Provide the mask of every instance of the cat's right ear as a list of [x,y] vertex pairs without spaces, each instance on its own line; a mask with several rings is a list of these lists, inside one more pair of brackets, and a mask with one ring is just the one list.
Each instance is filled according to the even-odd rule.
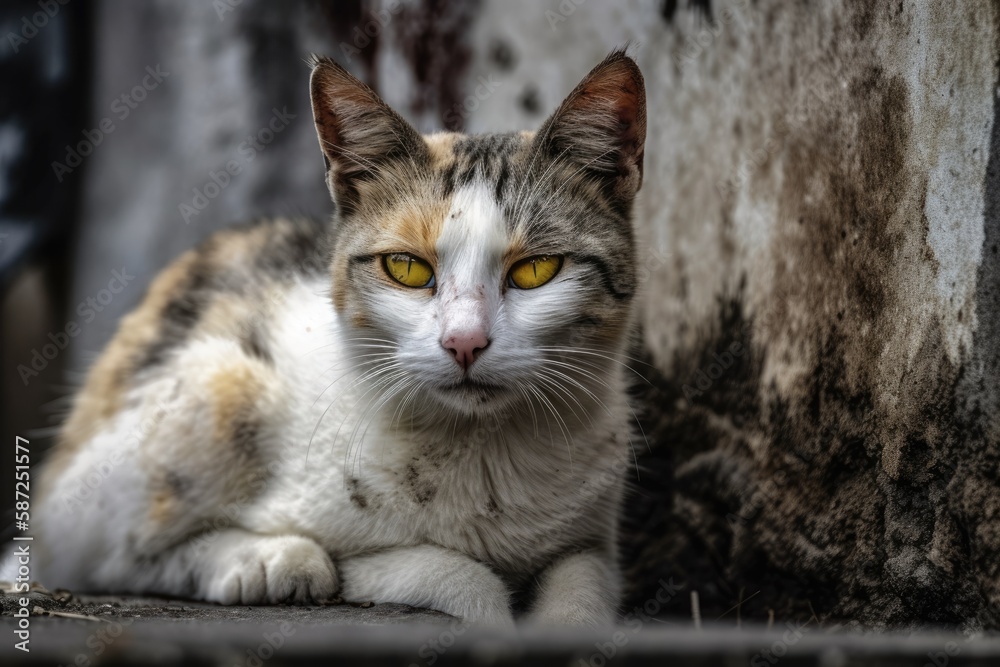
[[343,212],[348,212],[357,206],[359,193],[357,185],[366,179],[376,178],[379,171],[392,161],[416,165],[428,158],[426,144],[416,130],[380,99],[374,91],[328,57],[313,56],[310,62],[312,69],[310,81],[311,101],[319,142],[327,167],[327,184],[334,200]]
[[629,201],[635,196],[642,183],[644,146],[646,131],[645,87],[641,71],[624,48],[614,51],[585,77],[538,132],[536,141],[554,158],[574,162],[578,169],[611,186],[609,191],[616,197]]

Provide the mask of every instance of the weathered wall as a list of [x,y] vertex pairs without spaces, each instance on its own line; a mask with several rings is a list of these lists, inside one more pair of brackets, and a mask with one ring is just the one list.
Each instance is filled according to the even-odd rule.
[[[787,609],[809,603],[819,612],[865,622],[960,621],[977,614],[996,624],[983,603],[998,602],[995,455],[1000,435],[997,422],[997,217],[989,202],[1000,182],[986,171],[995,154],[997,8],[986,3],[840,3],[796,10],[779,3],[759,2],[752,31],[722,37],[690,67],[659,78],[660,133],[650,151],[664,187],[647,192],[642,227],[674,260],[657,272],[646,310],[647,341],[667,381],[668,395],[685,383],[704,393],[683,392],[662,426],[662,446],[676,449],[675,529],[690,540],[665,538],[642,549],[639,568],[656,566],[664,552],[687,562],[706,550],[718,550],[716,603],[725,611],[737,590],[766,592],[753,604]],[[715,382],[696,382],[732,340],[747,352]],[[672,72],[663,52],[655,55],[657,72]]]
[[[269,13],[247,0],[220,21],[208,4],[104,2],[100,38],[98,114],[145,65],[161,61],[174,77],[93,156],[77,301],[91,294],[105,273],[133,256],[142,267],[137,289],[168,258],[210,230],[244,215],[326,210],[320,162],[305,110],[305,69],[296,64],[310,49],[328,52],[368,79],[421,129],[503,130],[536,127],[582,76],[612,48],[629,41],[646,78],[649,109],[645,180],[637,212],[645,288],[642,317],[653,385],[641,394],[652,451],[644,457],[623,546],[637,604],[650,597],[660,576],[684,579],[701,594],[706,619],[721,615],[742,600],[742,615],[811,613],[870,623],[1000,621],[1000,493],[996,458],[1000,435],[1000,142],[996,134],[999,8],[996,2],[780,2],[776,0],[524,0],[405,3],[368,42],[358,36],[372,18],[351,2],[318,14],[312,4]],[[243,133],[264,126],[274,105],[304,113],[193,225],[184,225],[177,206],[235,151]],[[91,327],[80,349],[95,350],[106,333]],[[134,300],[129,295],[112,304],[108,324]],[[170,38],[146,39],[164,21],[173,26]],[[681,602],[664,612],[688,614]]]
[[[645,341],[659,375],[651,392],[654,447],[631,508],[631,537],[624,546],[633,575],[635,604],[649,597],[660,576],[682,577],[699,592],[708,616],[721,614],[748,596],[742,614],[811,613],[870,623],[961,622],[973,617],[995,625],[1000,617],[1000,499],[996,463],[1000,432],[1000,316],[997,106],[998,6],[991,2],[795,3],[759,0],[604,3],[485,3],[470,25],[474,48],[464,73],[469,94],[483,75],[501,83],[465,121],[470,130],[535,126],[579,77],[611,47],[630,39],[647,79],[649,114],[646,175],[637,215],[648,280],[643,315]],[[390,48],[376,63],[396,63]]]

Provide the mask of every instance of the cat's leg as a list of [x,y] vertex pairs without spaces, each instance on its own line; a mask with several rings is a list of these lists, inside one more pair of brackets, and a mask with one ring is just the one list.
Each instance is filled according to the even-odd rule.
[[348,558],[341,562],[340,567],[343,582],[342,595],[347,600],[402,603],[437,610],[459,617],[468,622],[508,627],[513,625],[507,586],[489,567],[459,552],[431,545],[392,548],[373,554]]
[[310,538],[296,535],[262,535],[239,529],[233,528],[197,537],[161,555],[136,569],[135,580],[142,583],[142,588],[168,595],[189,596],[225,604],[303,603],[333,598],[338,588],[337,572],[332,560],[322,547]]
[[599,626],[613,623],[616,616],[620,594],[620,583],[617,569],[605,552],[595,550],[568,555],[553,563],[540,575],[537,593],[529,614],[529,620],[545,623]]

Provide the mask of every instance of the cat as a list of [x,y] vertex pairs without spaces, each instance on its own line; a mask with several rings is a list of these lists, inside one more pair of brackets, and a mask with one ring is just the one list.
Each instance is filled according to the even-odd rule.
[[278,218],[218,233],[165,268],[90,371],[44,470],[35,518],[38,578],[46,585],[83,591],[153,593],[232,604],[307,603],[333,599],[401,603],[438,610],[471,622],[510,626],[516,617],[544,622],[594,625],[614,621],[621,583],[616,554],[617,524],[637,438],[625,391],[636,277],[632,206],[642,179],[645,121],[644,79],[633,59],[619,49],[592,70],[537,132],[473,135],[446,132],[422,136],[365,85],[327,57],[313,57],[310,85],[314,119],[336,213],[330,222]]

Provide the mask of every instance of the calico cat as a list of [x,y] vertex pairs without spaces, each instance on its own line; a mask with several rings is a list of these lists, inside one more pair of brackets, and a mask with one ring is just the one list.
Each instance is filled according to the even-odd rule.
[[641,182],[645,131],[645,84],[636,63],[619,50],[595,67],[536,133],[420,135],[366,86],[329,59],[314,58],[310,85],[314,117],[336,212],[331,223],[278,219],[219,233],[166,268],[89,373],[46,468],[36,516],[39,579],[49,587],[171,595],[235,604],[321,601],[339,595],[348,600],[404,603],[439,610],[473,622],[509,625],[516,614],[547,622],[594,624],[614,619],[621,584],[616,559],[616,525],[632,459],[634,418],[626,402],[626,359],[636,278],[631,208]]

